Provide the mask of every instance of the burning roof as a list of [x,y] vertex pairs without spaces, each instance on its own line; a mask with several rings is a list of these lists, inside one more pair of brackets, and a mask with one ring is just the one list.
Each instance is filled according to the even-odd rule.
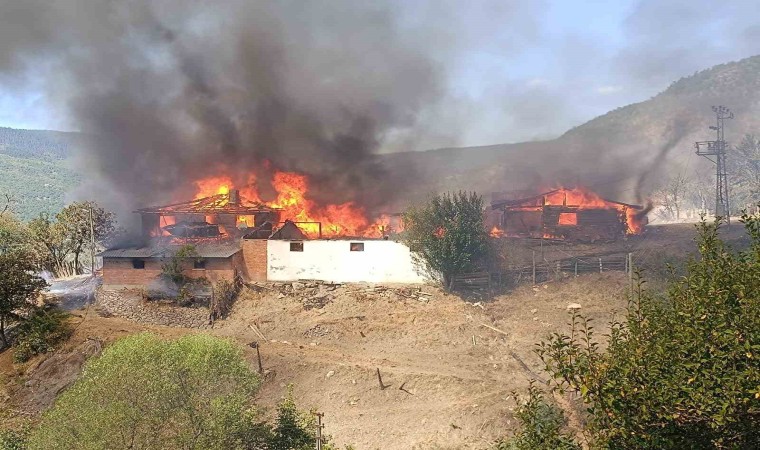
[[137,210],[136,213],[145,214],[171,215],[188,214],[208,215],[217,214],[251,215],[268,212],[277,211],[280,209],[255,202],[249,202],[242,199],[238,191],[231,190],[225,193],[221,193],[184,202],[161,206],[148,207]]
[[572,189],[560,188],[535,196],[512,200],[500,201],[492,204],[492,209],[502,211],[499,225],[492,230],[491,234],[496,237],[505,235],[509,236],[579,240],[584,241],[613,240],[619,236],[637,234],[641,233],[647,222],[646,215],[647,210],[641,206],[604,199],[592,191],[584,188],[577,187]]

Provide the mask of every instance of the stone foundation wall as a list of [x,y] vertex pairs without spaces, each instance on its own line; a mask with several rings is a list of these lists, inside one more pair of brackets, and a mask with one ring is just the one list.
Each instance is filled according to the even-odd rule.
[[111,315],[128,319],[140,323],[177,327],[203,329],[210,328],[209,321],[209,308],[202,307],[192,308],[175,306],[167,304],[144,301],[139,290],[125,289],[113,290],[99,289],[96,294],[96,306],[102,311]]

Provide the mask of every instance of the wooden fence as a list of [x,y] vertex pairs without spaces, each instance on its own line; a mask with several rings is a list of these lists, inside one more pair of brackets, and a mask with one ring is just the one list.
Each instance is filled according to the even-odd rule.
[[518,284],[527,282],[538,283],[550,280],[560,279],[570,275],[576,276],[580,274],[591,273],[601,273],[611,271],[621,271],[631,274],[633,269],[633,253],[621,254],[571,257],[553,261],[540,261],[534,258],[532,264],[519,267],[513,267],[501,272],[492,274],[494,281],[500,284]]

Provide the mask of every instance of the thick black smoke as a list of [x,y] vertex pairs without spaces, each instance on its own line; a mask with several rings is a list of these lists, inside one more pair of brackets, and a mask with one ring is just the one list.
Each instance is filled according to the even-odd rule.
[[88,195],[119,201],[122,211],[191,194],[194,180],[223,173],[234,175],[236,183],[245,184],[252,174],[265,185],[273,169],[306,173],[312,177],[317,200],[335,202],[354,200],[371,208],[382,204],[404,190],[400,180],[413,178],[395,175],[393,183],[384,182],[384,171],[373,159],[389,133],[414,126],[420,112],[441,98],[441,71],[418,45],[422,42],[409,32],[401,30],[391,5],[386,3],[343,1],[320,2],[239,0],[216,2],[173,0],[156,2],[146,0],[93,2],[84,0],[26,1],[0,5],[4,26],[0,33],[0,72],[28,70],[45,61],[48,94],[71,113],[72,124],[88,137],[80,162],[86,174]]

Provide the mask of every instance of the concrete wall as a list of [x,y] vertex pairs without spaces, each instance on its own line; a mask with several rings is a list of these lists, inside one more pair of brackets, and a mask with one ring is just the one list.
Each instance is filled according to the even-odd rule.
[[[110,288],[124,287],[139,288],[146,286],[153,280],[162,273],[162,259],[140,258],[145,261],[145,269],[134,269],[130,258],[103,258],[103,286]],[[183,274],[192,278],[206,278],[212,282],[223,280],[233,281],[236,272],[243,270],[242,252],[239,252],[228,258],[204,258],[206,262],[206,269],[194,269],[192,260],[183,262]]]
[[[303,252],[289,250],[292,241],[270,240],[267,243],[267,280],[272,281],[289,281],[301,279],[312,279],[333,282],[363,282],[422,283],[426,281],[425,277],[415,269],[409,247],[393,241],[375,240],[303,240]],[[364,251],[350,251],[351,243],[364,243]]]

